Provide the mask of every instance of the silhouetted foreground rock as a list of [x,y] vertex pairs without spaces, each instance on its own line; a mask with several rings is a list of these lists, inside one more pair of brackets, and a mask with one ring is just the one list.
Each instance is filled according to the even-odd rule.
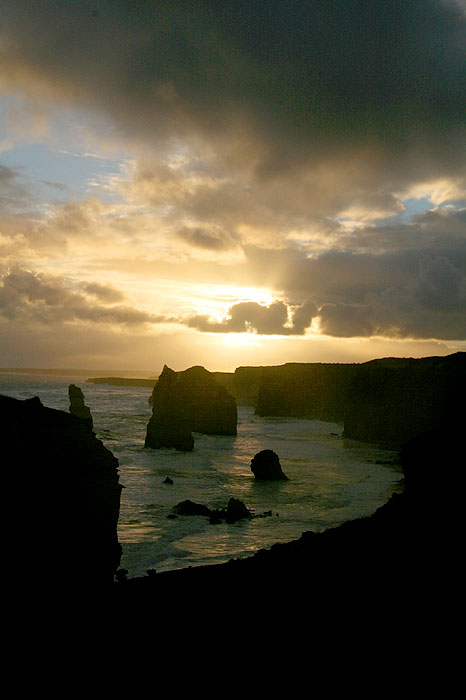
[[4,561],[5,572],[23,584],[29,582],[34,589],[39,584],[49,589],[64,591],[74,586],[94,588],[111,584],[120,560],[121,550],[117,535],[121,487],[118,474],[118,461],[89,428],[87,422],[72,414],[44,407],[37,397],[23,401],[0,395],[0,416],[1,438],[4,472],[9,487],[4,496],[15,500],[15,515],[8,536],[11,548],[10,561]]
[[85,405],[83,392],[80,388],[73,384],[69,385],[68,393],[70,401],[70,405],[69,409],[71,413],[86,421],[91,431],[93,427],[93,420],[90,409]]
[[257,453],[251,461],[251,468],[256,480],[289,480],[282,470],[278,455],[273,450],[266,449]]
[[214,435],[236,435],[237,425],[237,411],[235,399],[222,387],[217,382],[214,376],[204,368],[196,366],[182,372],[176,372],[165,366],[156,384],[152,396],[153,413],[147,427],[145,446],[150,448],[173,447],[181,451],[189,451],[193,449],[194,443],[192,432]]

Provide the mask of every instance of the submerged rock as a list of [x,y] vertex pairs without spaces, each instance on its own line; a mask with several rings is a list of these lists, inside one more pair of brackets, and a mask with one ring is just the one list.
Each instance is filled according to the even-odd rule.
[[147,427],[145,446],[151,448],[172,447],[181,451],[191,451],[194,446],[193,432],[212,435],[237,435],[237,411],[235,399],[216,380],[213,374],[198,365],[182,372],[176,372],[165,366],[155,386],[152,397],[153,412]]
[[257,453],[251,461],[251,469],[254,474],[256,480],[289,480],[282,470],[278,456],[273,450],[266,449]]
[[84,395],[81,389],[72,383],[69,387],[68,391],[70,403],[69,412],[86,421],[90,428],[93,429],[93,420],[90,409],[84,404]]

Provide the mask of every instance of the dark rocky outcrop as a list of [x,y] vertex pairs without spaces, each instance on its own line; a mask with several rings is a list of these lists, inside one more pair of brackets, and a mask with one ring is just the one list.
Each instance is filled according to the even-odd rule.
[[218,509],[211,509],[204,505],[196,503],[188,499],[181,502],[175,506],[173,510],[176,515],[191,516],[201,516],[208,517],[213,525],[224,521],[228,523],[233,523],[243,519],[249,519],[253,515],[241,500],[231,497],[226,508]]
[[14,578],[35,586],[41,583],[50,589],[63,591],[75,586],[92,588],[111,584],[120,560],[121,550],[117,535],[121,487],[118,474],[118,461],[89,428],[87,421],[69,413],[44,407],[38,397],[23,401],[0,395],[0,418],[5,498],[15,499],[15,511],[8,539],[11,545],[10,558],[4,557],[4,568]]
[[455,413],[460,397],[466,391],[466,353],[462,352],[444,357],[410,358],[386,358],[359,364],[288,364],[276,367],[260,368],[262,375],[255,413],[261,416],[291,416],[344,423],[344,437],[381,444],[387,447],[398,448],[408,439],[435,426],[441,421]]
[[203,516],[210,517],[211,511],[208,507],[202,504],[198,504],[188,499],[181,502],[174,506],[173,510],[177,515],[188,516]]
[[377,443],[397,448],[414,436],[432,429],[445,421],[454,420],[460,410],[466,391],[466,353],[457,353],[444,357],[431,357],[416,359],[402,359],[392,358],[368,362],[360,366],[347,395],[344,423],[344,437]]
[[256,454],[251,461],[251,468],[256,480],[289,480],[282,470],[278,455],[273,450],[265,449]]
[[288,363],[282,366],[263,368],[256,406],[256,414],[262,416],[286,416],[336,422],[343,422],[346,404],[346,400],[352,381],[358,371],[358,364],[344,364],[316,363],[310,364]]
[[193,450],[194,443],[192,432],[216,435],[236,435],[237,425],[237,412],[235,399],[222,387],[217,382],[214,376],[204,368],[196,366],[182,372],[176,372],[165,366],[154,388],[152,399],[153,412],[147,427],[145,446],[150,448],[173,447],[181,451]]
[[85,421],[92,431],[93,425],[93,420],[90,409],[84,404],[84,395],[81,389],[72,383],[69,387],[68,391],[70,403],[69,412]]
[[234,373],[220,372],[214,372],[214,375],[221,386],[225,387],[230,394],[235,398],[238,405],[247,406],[256,406],[261,382],[264,372],[269,368],[263,367],[237,367]]

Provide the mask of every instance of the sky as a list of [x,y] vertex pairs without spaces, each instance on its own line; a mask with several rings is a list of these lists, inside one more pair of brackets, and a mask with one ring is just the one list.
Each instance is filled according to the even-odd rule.
[[0,367],[116,368],[158,372],[165,363],[177,371],[199,363],[211,370],[232,371],[236,366],[304,362],[361,362],[378,357],[443,355],[466,349],[466,0],[334,0],[160,1],[12,0],[1,8],[0,37]]

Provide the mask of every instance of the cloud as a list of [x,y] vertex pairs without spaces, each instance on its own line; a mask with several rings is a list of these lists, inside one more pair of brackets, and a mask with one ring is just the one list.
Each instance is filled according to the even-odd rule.
[[[94,16],[91,1],[45,6],[19,0],[4,12],[2,37],[4,80],[65,102],[83,104],[110,117],[124,135],[148,149],[168,152],[181,142],[204,154],[208,151],[231,172],[260,184],[306,175],[312,187],[331,199],[335,212],[357,203],[384,211],[392,207],[390,182],[406,188],[410,183],[464,171],[465,120],[464,115],[466,19],[459,3],[431,0],[384,3],[373,0],[268,3],[266,13],[260,0],[240,4],[217,2],[186,7],[185,3],[108,3]],[[354,203],[339,185],[351,186]]]
[[123,304],[109,304],[124,298],[116,289],[96,283],[81,283],[80,288],[92,296],[97,296],[102,303],[97,304],[89,300],[87,295],[75,290],[72,283],[64,278],[48,276],[42,273],[36,273],[20,268],[16,268],[4,274],[1,280],[0,293],[0,315],[9,320],[24,323],[53,325],[71,322],[87,322],[97,324],[110,324],[129,327],[172,322],[168,317],[160,316]]
[[268,306],[253,302],[242,302],[235,304],[230,307],[224,320],[220,322],[215,322],[203,315],[193,316],[186,320],[187,325],[200,331],[218,333],[233,333],[250,332],[262,335],[302,335],[311,323],[312,319],[317,313],[317,307],[311,302],[307,302],[293,310],[292,323],[289,323],[289,315],[291,315],[291,308],[282,301],[276,301]]
[[321,330],[326,334],[339,337],[359,336],[363,337],[378,336],[409,338],[437,338],[447,340],[466,340],[466,266],[457,266],[445,257],[435,257],[425,256],[418,261],[416,275],[411,279],[407,279],[402,287],[389,286],[382,288],[376,293],[368,294],[362,303],[336,303],[324,304],[319,311],[319,319]]
[[237,237],[224,230],[218,229],[210,229],[197,227],[193,228],[185,227],[177,231],[177,236],[191,246],[202,249],[213,251],[237,250],[238,246],[238,242]]
[[[120,290],[99,281],[83,281],[89,269],[122,270],[131,274],[183,282],[183,291],[172,293],[180,322],[202,332],[303,336],[311,323],[332,337],[465,338],[466,128],[464,97],[466,90],[466,16],[460,0],[351,1],[272,2],[224,3],[136,3],[126,0],[98,5],[87,0],[48,4],[19,0],[5,9],[0,32],[0,68],[4,86],[26,95],[25,121],[34,104],[42,105],[37,115],[52,115],[52,105],[75,107],[94,124],[94,140],[109,126],[110,139],[128,154],[119,173],[100,174],[92,197],[31,209],[31,188],[23,183],[19,169],[0,167],[1,204],[0,247],[12,264],[26,260],[4,276],[0,294],[3,316],[22,323],[86,323],[145,327],[168,319],[133,306]],[[187,311],[221,282],[267,289],[275,301],[267,306],[231,293],[228,313],[222,321]],[[27,268],[54,269],[66,253],[69,279],[28,272]],[[409,215],[423,197],[433,205],[430,211]],[[94,149],[88,133],[87,155]]]
[[110,285],[106,284],[94,283],[96,282],[91,283],[85,282],[81,286],[86,293],[94,296],[104,302],[113,303],[124,300],[125,296],[121,291]]

